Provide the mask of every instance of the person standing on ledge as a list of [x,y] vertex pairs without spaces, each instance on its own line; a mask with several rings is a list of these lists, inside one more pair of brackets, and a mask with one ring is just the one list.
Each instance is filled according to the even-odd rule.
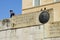
[[13,10],[10,10],[10,18],[12,18],[12,16],[15,16],[15,12],[14,14]]

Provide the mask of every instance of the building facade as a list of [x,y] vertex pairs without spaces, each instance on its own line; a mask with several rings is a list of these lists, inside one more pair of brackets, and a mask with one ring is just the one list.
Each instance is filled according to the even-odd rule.
[[[30,2],[27,2],[29,3],[25,5],[23,2],[23,6],[24,5],[23,7],[22,5],[23,9],[22,13],[25,14],[29,13],[33,13],[37,12],[37,15],[39,10],[41,12],[42,9],[43,11],[45,7],[48,11],[49,8],[50,18],[50,19],[48,23],[44,25],[45,27],[46,28],[42,27],[45,28],[43,30],[43,34],[42,32],[43,36],[42,40],[60,40],[59,34],[60,34],[59,32],[60,26],[57,25],[60,25],[59,21],[60,21],[59,17],[60,17],[59,13],[60,13],[59,11],[60,9],[59,10],[60,5],[60,1],[58,0],[30,0]],[[27,1],[28,0],[26,0],[26,1]],[[29,5],[29,6],[28,7],[28,5]],[[50,25],[50,23],[51,23],[51,24]],[[41,31],[42,31],[42,30],[41,29]],[[44,32],[44,30],[45,30],[45,31]]]
[[[59,0],[22,0],[22,15],[18,15],[14,16],[13,17],[8,19],[4,19],[0,21],[0,27],[1,25],[0,30],[0,40],[60,40],[60,17],[59,19],[60,15],[59,12],[60,14],[60,4]],[[44,24],[43,25],[39,19],[41,18],[39,18],[41,14],[43,11],[46,11],[48,12],[50,16],[49,15],[49,19],[47,23]],[[46,12],[44,12],[44,13],[45,13]],[[6,21],[7,20],[9,21]]]

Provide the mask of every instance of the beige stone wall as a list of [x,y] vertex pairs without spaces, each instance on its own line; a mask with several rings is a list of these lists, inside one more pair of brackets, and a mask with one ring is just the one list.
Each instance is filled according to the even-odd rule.
[[[42,27],[40,30],[39,26],[40,28],[40,25],[36,26],[33,26],[25,28],[18,29],[14,30],[16,29],[11,30],[7,30],[3,31],[0,30],[0,40],[42,40],[43,36],[42,37],[43,29]],[[3,30],[4,30],[4,29],[3,28]],[[41,30],[42,30],[42,31],[41,32]]]
[[50,9],[51,9],[52,7],[53,11],[54,16],[53,14],[54,17],[54,21],[60,21],[60,17],[59,19],[60,15],[59,16],[60,11],[60,2],[56,2],[58,3],[47,4],[49,5],[44,5],[36,7],[28,8],[29,9],[24,9],[22,10],[22,14],[29,13],[33,12],[40,11],[40,10],[45,8]]
[[[10,20],[17,25],[14,26],[16,27],[23,27],[35,25],[42,24],[39,22],[39,18],[40,12],[35,12],[33,13],[27,14],[17,15],[19,16],[15,16]],[[38,13],[38,14],[37,15],[37,13]]]
[[44,5],[49,4],[54,2],[54,0],[41,0],[41,5]]
[[[33,0],[22,0],[22,9],[24,9],[34,7],[33,4]],[[49,4],[54,2],[54,0],[40,0],[40,6],[43,5]]]
[[24,9],[29,8],[33,6],[33,0],[22,0],[22,9]]

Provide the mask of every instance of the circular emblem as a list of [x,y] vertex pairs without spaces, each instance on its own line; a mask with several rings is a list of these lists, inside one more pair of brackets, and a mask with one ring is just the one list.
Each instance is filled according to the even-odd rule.
[[49,13],[46,11],[45,11],[41,12],[41,14],[39,16],[39,21],[43,24],[47,23],[50,17]]

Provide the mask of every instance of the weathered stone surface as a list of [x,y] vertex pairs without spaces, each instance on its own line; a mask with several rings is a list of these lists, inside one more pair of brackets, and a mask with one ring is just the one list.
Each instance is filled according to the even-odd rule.
[[40,12],[35,12],[33,13],[28,14],[24,14],[16,16],[15,16],[11,19],[14,24],[15,22],[15,27],[23,27],[35,25],[42,24],[39,22],[39,18]]
[[45,33],[44,33],[46,38],[55,37],[60,37],[60,22],[53,22],[49,24],[46,24],[45,27]]

